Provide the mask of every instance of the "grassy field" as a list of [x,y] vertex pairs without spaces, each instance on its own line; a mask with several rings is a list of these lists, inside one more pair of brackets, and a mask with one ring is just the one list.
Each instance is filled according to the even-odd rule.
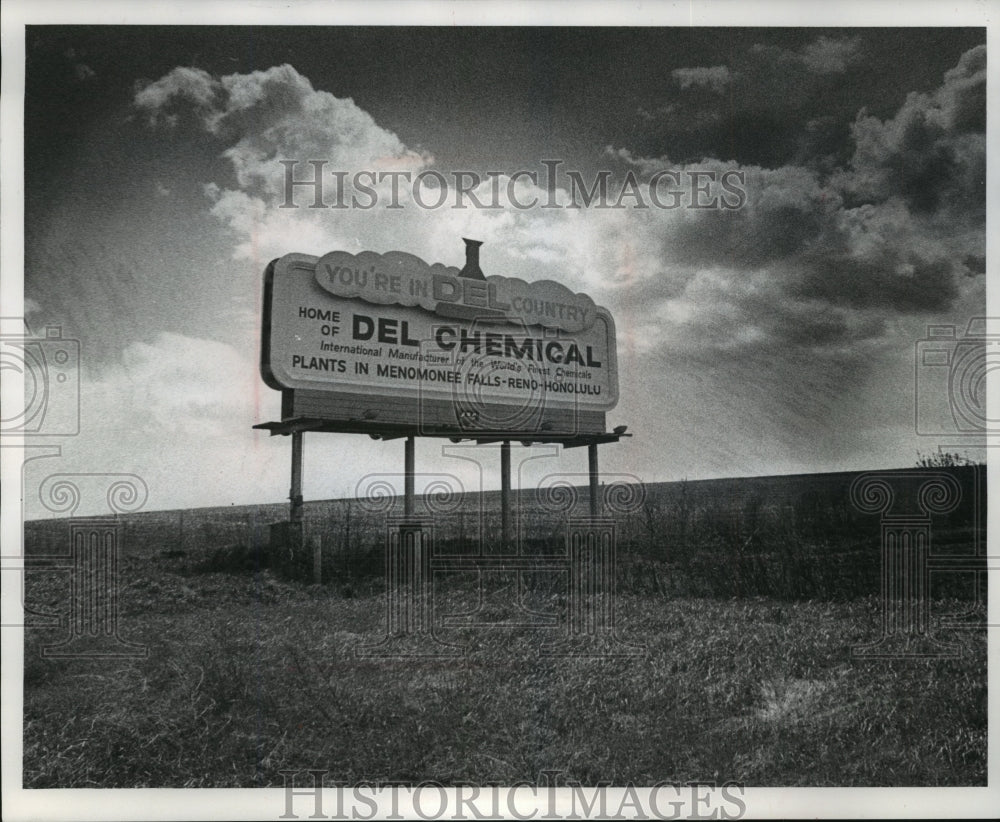
[[[615,519],[619,552],[624,559],[622,587],[634,593],[721,597],[763,596],[784,599],[848,600],[880,594],[879,516],[861,512],[850,503],[849,488],[857,473],[834,473],[649,484],[632,494],[638,505],[604,509]],[[138,559],[156,556],[169,558],[171,567],[184,570],[254,568],[269,564],[269,524],[288,517],[287,504],[132,513],[121,518],[124,553]],[[352,586],[382,577],[387,514],[402,514],[401,499],[370,505],[355,499],[306,501],[304,527],[309,538],[321,542],[324,582]],[[434,518],[436,543],[452,550],[499,551],[500,493],[454,495],[445,506],[440,498],[417,496],[417,514]],[[964,555],[985,553],[986,468],[948,468],[962,490],[957,510],[933,519],[934,553]],[[514,492],[514,530],[521,532],[523,550],[557,550],[563,545],[565,516],[588,512],[587,489],[574,489],[575,505],[566,509],[534,491]],[[67,520],[26,522],[25,541],[28,554],[65,552]],[[912,514],[914,489],[929,472],[912,469],[895,471],[899,509]],[[931,578],[935,596],[968,596],[968,580],[939,573]]]
[[[556,770],[584,784],[732,779],[760,786],[983,785],[986,777],[986,658],[983,632],[955,631],[940,635],[962,644],[962,657],[924,661],[852,661],[849,648],[878,638],[879,604],[873,600],[840,603],[715,600],[622,595],[617,606],[622,638],[647,646],[644,658],[562,660],[539,656],[544,630],[442,631],[471,645],[467,657],[450,660],[362,660],[353,655],[359,643],[376,641],[384,629],[380,594],[364,593],[347,598],[330,586],[305,586],[280,580],[270,572],[186,576],[131,560],[126,564],[122,635],[149,647],[148,659],[98,662],[41,658],[40,645],[61,639],[59,630],[29,630],[25,666],[24,784],[29,787],[216,787],[281,785],[280,768],[321,768],[341,780],[534,781],[542,770]],[[55,601],[59,594],[41,582],[32,586],[34,598]]]
[[[339,781],[535,782],[542,771],[558,771],[563,782],[737,781],[756,786],[892,786],[985,785],[987,742],[986,632],[941,627],[943,615],[984,609],[968,586],[934,584],[933,635],[960,646],[956,659],[862,660],[851,657],[851,647],[879,639],[881,602],[862,587],[878,588],[878,529],[875,523],[845,516],[839,504],[805,505],[752,506],[742,496],[724,512],[690,489],[656,499],[623,528],[617,616],[621,638],[645,648],[644,656],[622,659],[547,658],[539,652],[562,628],[438,628],[441,638],[468,645],[467,656],[451,659],[361,659],[354,650],[379,640],[385,631],[380,539],[354,519],[357,545],[327,568],[325,585],[290,580],[269,567],[258,539],[268,517],[236,512],[185,512],[187,539],[163,524],[176,514],[143,514],[124,522],[128,536],[121,568],[121,634],[148,647],[147,659],[96,661],[42,658],[41,647],[61,641],[66,628],[34,628],[25,632],[24,783],[26,787],[280,787],[282,769],[325,769]],[[26,604],[37,611],[67,613],[67,572],[38,570],[26,574]],[[942,550],[974,552],[980,526],[965,519],[940,521],[934,538]],[[465,611],[475,604],[475,588],[460,574],[439,584],[435,604],[439,614]],[[564,615],[564,585],[541,579],[529,591],[534,608]],[[29,551],[52,549],[66,523],[29,528]],[[511,603],[513,578],[500,575],[487,588],[490,603]]]

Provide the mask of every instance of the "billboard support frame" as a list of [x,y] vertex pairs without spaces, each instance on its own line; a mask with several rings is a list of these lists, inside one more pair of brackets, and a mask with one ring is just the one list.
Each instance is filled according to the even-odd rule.
[[[415,521],[415,437],[447,438],[453,443],[471,440],[478,444],[500,443],[501,471],[501,542],[505,550],[511,541],[511,442],[517,440],[525,446],[546,443],[562,444],[563,448],[588,447],[589,510],[591,518],[600,517],[598,446],[628,436],[625,425],[606,433],[604,409],[573,410],[539,422],[537,427],[466,428],[464,414],[456,414],[454,421],[435,407],[429,417],[413,422],[397,408],[391,419],[380,418],[385,409],[365,408],[356,392],[347,391],[339,403],[316,398],[316,387],[279,379],[271,362],[276,269],[284,265],[303,268],[318,277],[317,267],[330,257],[340,259],[346,252],[334,252],[321,258],[291,254],[270,263],[264,277],[261,372],[267,385],[282,391],[281,420],[253,425],[254,429],[292,438],[289,502],[289,536],[296,552],[304,543],[303,471],[304,436],[305,432],[363,434],[382,441],[404,438],[404,522]],[[474,315],[501,316],[516,303],[515,297],[503,304],[491,290],[506,282],[529,286],[524,281],[485,277],[478,261],[481,241],[464,238],[466,262],[454,281],[475,281],[468,305],[451,305],[452,297],[435,292],[436,305],[419,304],[446,317],[468,317],[471,307]],[[598,308],[585,294],[573,294],[550,280],[533,284],[566,297],[571,303],[559,306],[561,321],[564,308],[575,327],[591,309],[608,327],[606,362],[611,369],[612,408],[617,402],[617,373],[613,320],[607,310]],[[392,278],[382,273],[373,277],[373,282],[396,283],[394,293],[405,294],[401,278],[412,269],[434,271],[419,258],[393,251],[378,260],[393,260]],[[328,265],[330,281],[319,287],[337,296],[373,300],[362,293],[368,286],[367,273],[361,281],[356,270],[349,278],[354,284],[345,291],[332,276],[348,267]],[[337,332],[329,310],[323,308],[323,334]],[[427,291],[410,282],[409,297],[427,296]],[[299,306],[299,317],[320,311],[313,306]],[[390,298],[388,302],[408,306],[411,300]],[[590,347],[586,348],[588,365],[601,366],[600,361],[590,363]],[[401,322],[401,338],[407,337],[407,323]],[[397,340],[395,333],[385,336],[385,343]],[[374,297],[375,304],[384,304],[384,295]],[[357,261],[349,254],[346,261]]]
[[555,443],[567,448],[587,446],[588,452],[588,467],[590,506],[590,516],[600,517],[598,445],[618,441],[623,437],[630,437],[625,426],[616,427],[614,431],[597,434],[572,435],[526,432],[520,437],[509,432],[492,436],[479,432],[465,436],[456,436],[455,431],[445,431],[438,434],[416,430],[412,427],[380,425],[366,422],[358,429],[329,420],[302,418],[255,424],[252,429],[269,431],[271,436],[291,436],[291,484],[289,496],[289,522],[300,525],[303,520],[303,476],[304,436],[305,432],[366,434],[373,439],[386,441],[405,437],[404,454],[404,510],[406,518],[412,518],[415,510],[415,437],[447,438],[454,443],[472,439],[478,444],[491,444],[499,442],[501,447],[501,501],[502,541],[505,546],[510,542],[510,512],[511,474],[510,446],[513,438],[528,446],[537,443]]

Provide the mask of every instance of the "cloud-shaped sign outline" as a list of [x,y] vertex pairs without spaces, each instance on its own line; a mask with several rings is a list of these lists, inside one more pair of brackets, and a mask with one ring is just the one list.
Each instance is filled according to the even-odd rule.
[[[588,295],[574,292],[555,280],[545,279],[532,282],[495,275],[479,280],[463,281],[458,268],[437,263],[431,264],[408,252],[392,251],[382,254],[364,251],[356,255],[342,251],[334,251],[322,256],[316,263],[316,281],[323,289],[336,296],[346,298],[359,298],[371,303],[383,305],[397,304],[408,307],[418,306],[435,313],[442,301],[435,296],[432,284],[435,278],[446,278],[466,287],[468,282],[476,283],[475,289],[491,302],[480,308],[485,315],[508,316],[510,321],[559,329],[570,333],[585,330],[591,326],[597,314],[597,306]],[[516,301],[519,306],[548,304],[554,307],[555,316],[546,316],[545,311],[528,311],[509,308],[504,312],[490,306],[498,304],[509,306]],[[424,288],[411,291],[408,284],[413,280],[424,280]],[[395,290],[389,288],[393,276],[399,277]],[[377,274],[383,288],[375,287]]]

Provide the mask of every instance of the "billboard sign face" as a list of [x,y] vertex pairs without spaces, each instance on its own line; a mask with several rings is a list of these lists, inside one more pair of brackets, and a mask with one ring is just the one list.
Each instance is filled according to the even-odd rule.
[[457,268],[433,264],[402,252],[352,254],[335,251],[322,257],[290,253],[271,264],[266,275],[261,373],[271,388],[328,392],[372,400],[380,397],[461,402],[470,399],[478,406],[542,406],[604,412],[614,407],[619,397],[614,323],[609,313],[583,294],[576,294],[550,279],[532,283],[499,276],[480,278],[461,276]]

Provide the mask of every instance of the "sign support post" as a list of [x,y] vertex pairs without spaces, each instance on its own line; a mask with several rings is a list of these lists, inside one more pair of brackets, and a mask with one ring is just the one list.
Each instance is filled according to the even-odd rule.
[[409,436],[405,438],[404,461],[404,514],[407,519],[413,518],[414,513],[414,484],[415,462],[415,440],[413,436]]
[[600,516],[601,508],[599,496],[598,473],[598,447],[596,443],[590,443],[588,448],[589,488],[590,516],[595,518]]
[[510,521],[511,507],[510,503],[511,483],[511,461],[510,440],[502,440],[501,445],[501,532],[502,550],[506,551],[510,543]]
[[501,474],[500,527],[481,534],[479,555],[464,559],[479,573],[535,570],[539,558],[524,553],[512,519],[511,443],[559,443],[565,448],[588,446],[590,517],[568,530],[566,554],[547,558],[576,579],[572,602],[579,613],[569,632],[578,639],[594,632],[610,642],[614,628],[607,609],[613,596],[614,524],[600,519],[603,506],[598,477],[597,445],[627,437],[625,425],[606,432],[605,414],[619,402],[615,324],[609,310],[554,280],[485,275],[479,261],[481,241],[464,238],[466,257],[464,268],[428,263],[406,252],[331,251],[321,257],[292,253],[270,262],[264,274],[260,372],[267,386],[282,392],[281,420],[254,426],[293,439],[288,521],[271,525],[271,548],[289,570],[307,572],[302,466],[305,432],[365,434],[377,440],[404,439],[404,479],[402,517],[394,502],[388,522],[386,564],[389,635],[401,637],[433,637],[431,595],[435,505],[417,514],[415,502],[415,438],[420,436],[500,445]]
[[296,431],[292,433],[291,466],[291,485],[289,497],[290,503],[289,519],[294,528],[301,524],[303,516],[302,475],[303,445],[303,432]]
[[275,523],[271,525],[271,548],[279,552],[280,562],[283,567],[290,568],[300,560],[300,554],[304,544],[302,478],[303,440],[304,431],[294,429],[291,433],[292,442],[291,455],[291,477],[289,495],[289,516],[287,522]]

